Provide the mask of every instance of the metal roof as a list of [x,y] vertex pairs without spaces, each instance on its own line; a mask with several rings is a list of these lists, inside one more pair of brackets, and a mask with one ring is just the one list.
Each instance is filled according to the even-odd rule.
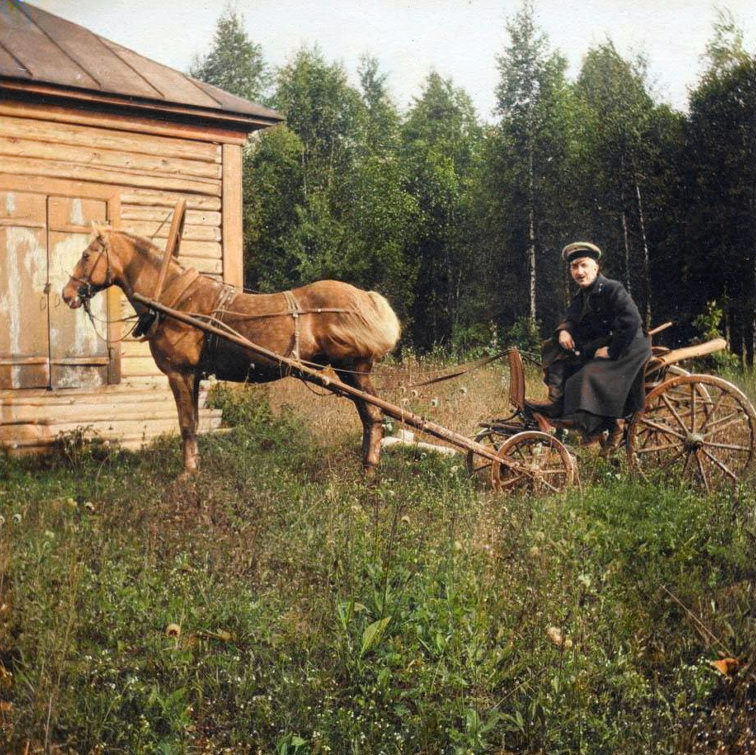
[[194,117],[220,121],[244,130],[252,130],[279,122],[283,119],[277,112],[233,95],[152,60],[97,35],[85,28],[19,0],[0,1],[0,89],[30,92],[117,106],[172,113],[183,119]]

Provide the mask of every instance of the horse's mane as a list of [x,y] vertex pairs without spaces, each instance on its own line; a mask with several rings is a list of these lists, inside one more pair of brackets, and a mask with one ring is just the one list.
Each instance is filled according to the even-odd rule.
[[[137,253],[142,257],[148,259],[156,257],[161,261],[165,252],[148,239],[123,230],[110,229],[110,233],[124,238],[130,242]],[[180,269],[185,270],[185,265],[181,263],[175,256],[172,260],[172,264],[177,265]]]
[[161,250],[153,243],[149,240],[145,238],[123,230],[112,230],[111,233],[116,234],[127,239],[133,244],[135,249],[141,254],[160,254]]

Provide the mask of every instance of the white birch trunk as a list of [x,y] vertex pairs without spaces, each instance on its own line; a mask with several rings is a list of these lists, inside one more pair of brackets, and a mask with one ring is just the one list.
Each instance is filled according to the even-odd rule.
[[644,317],[646,329],[651,326],[651,296],[650,273],[650,258],[647,238],[645,226],[645,222],[641,192],[639,183],[636,177],[635,184],[640,228],[642,240],[643,252],[643,279],[646,300]]

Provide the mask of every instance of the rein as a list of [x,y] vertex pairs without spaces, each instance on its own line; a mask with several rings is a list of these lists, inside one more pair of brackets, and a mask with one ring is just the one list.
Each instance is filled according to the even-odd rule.
[[425,386],[456,378],[480,368],[502,358],[508,354],[506,350],[492,356],[482,358],[470,363],[468,367],[446,374],[433,378],[408,386],[408,388],[412,388]]
[[[322,369],[322,364],[301,360],[299,352],[299,318],[304,315],[315,314],[360,314],[357,309],[333,307],[302,309],[291,290],[282,292],[287,305],[286,311],[255,313],[236,312],[228,307],[240,292],[232,286],[222,285],[210,315],[196,314],[194,316],[223,329],[230,335],[240,335],[236,330],[223,321],[224,317],[230,316],[238,320],[250,320],[277,317],[292,317],[294,322],[294,341],[292,349],[294,359],[309,367]],[[72,279],[80,284],[77,293],[98,337],[105,340],[97,330],[96,319],[106,322],[126,322],[130,317],[114,321],[97,319],[91,311],[90,301],[94,295],[112,285],[116,281],[111,264],[108,244],[98,239],[100,249],[86,276],[80,278],[72,275]],[[200,275],[193,267],[183,271],[160,296],[165,306],[176,307]],[[464,368],[407,386],[402,386],[402,390],[430,385],[459,377],[482,367],[506,356],[507,352],[503,352],[474,361]],[[147,341],[154,334],[159,320],[157,313],[148,306],[147,310],[137,320],[128,332],[120,340],[133,336]],[[91,277],[104,253],[107,267],[103,285],[92,284]],[[213,363],[220,341],[220,336],[213,336],[206,340],[208,362]]]
[[[86,277],[82,278],[71,275],[70,278],[80,284],[77,290],[77,294],[81,300],[82,306],[86,313],[98,338],[107,342],[107,337],[103,337],[98,330],[95,321],[97,319],[91,311],[90,302],[93,297],[99,292],[108,288],[115,282],[115,277],[112,270],[109,253],[109,249],[107,243],[99,242],[101,248]],[[106,274],[105,279],[102,285],[92,283],[91,276],[104,253],[106,261]]]

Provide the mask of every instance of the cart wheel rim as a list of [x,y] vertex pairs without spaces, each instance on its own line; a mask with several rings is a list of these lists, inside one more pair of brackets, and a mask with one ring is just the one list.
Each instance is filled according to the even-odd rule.
[[742,391],[724,379],[709,375],[688,374],[674,377],[658,386],[647,395],[643,411],[635,415],[628,431],[627,453],[630,470],[647,480],[657,474],[675,478],[710,492],[724,486],[732,486],[755,469],[756,410]]
[[551,435],[537,431],[526,431],[517,434],[506,440],[498,451],[498,459],[491,465],[491,480],[495,489],[506,492],[527,491],[537,495],[561,493],[576,482],[576,473],[574,460],[565,446]]

